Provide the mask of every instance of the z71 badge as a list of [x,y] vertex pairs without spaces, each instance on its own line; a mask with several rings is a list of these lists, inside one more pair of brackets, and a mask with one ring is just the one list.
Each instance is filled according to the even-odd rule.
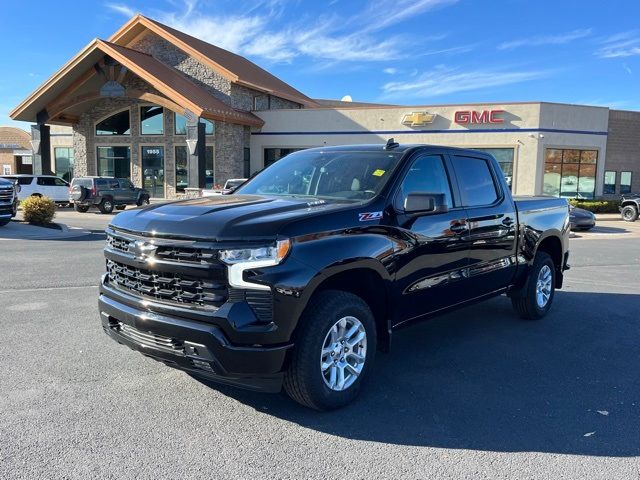
[[360,213],[359,216],[359,221],[361,222],[368,221],[377,220],[382,218],[382,213],[383,212],[379,211],[378,212],[374,212]]

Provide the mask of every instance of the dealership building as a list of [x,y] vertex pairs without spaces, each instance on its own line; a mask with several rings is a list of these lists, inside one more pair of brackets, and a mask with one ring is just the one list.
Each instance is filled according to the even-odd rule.
[[[104,175],[131,178],[135,184],[145,186],[155,198],[177,198],[189,188],[204,188],[223,183],[226,179],[246,177],[298,149],[330,145],[385,142],[392,136],[397,142],[456,146],[486,150],[497,158],[513,191],[518,194],[544,194],[579,198],[612,197],[631,191],[640,192],[640,112],[613,110],[601,107],[539,102],[451,105],[397,106],[313,99],[246,59],[138,14],[105,41],[96,38],[11,112],[12,119],[33,122],[30,141],[32,171],[65,175]],[[6,144],[28,158],[23,141]]]

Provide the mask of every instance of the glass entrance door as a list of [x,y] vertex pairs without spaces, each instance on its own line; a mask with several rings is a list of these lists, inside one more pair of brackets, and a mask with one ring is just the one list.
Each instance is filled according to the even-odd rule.
[[151,198],[164,198],[164,147],[160,146],[142,146],[142,153],[143,187],[148,190]]

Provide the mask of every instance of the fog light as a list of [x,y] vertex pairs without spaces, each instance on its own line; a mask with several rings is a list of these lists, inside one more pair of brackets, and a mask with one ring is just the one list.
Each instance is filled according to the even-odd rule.
[[203,370],[211,372],[215,372],[211,365],[207,362],[199,360],[193,359],[191,361],[194,367]]

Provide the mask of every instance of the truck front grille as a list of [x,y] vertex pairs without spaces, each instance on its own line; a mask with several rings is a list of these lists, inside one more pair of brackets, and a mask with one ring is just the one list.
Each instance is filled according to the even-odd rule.
[[0,188],[0,201],[12,201],[13,199],[13,188]]
[[[165,245],[159,244],[154,254],[157,259],[182,263],[199,264],[210,264],[216,262],[216,251],[186,246]],[[135,253],[135,240],[129,238],[117,236],[109,234],[106,241],[107,248],[129,255]]]
[[158,272],[142,269],[131,266],[108,259],[106,264],[109,281],[119,288],[134,294],[162,301],[166,301],[179,304],[187,304],[205,307],[220,307],[227,299],[227,287],[223,282],[207,279],[186,276],[174,273]]
[[184,346],[182,341],[172,338],[148,332],[144,332],[140,330],[116,320],[110,320],[109,325],[111,329],[117,331],[120,335],[133,341],[138,344],[148,347],[172,353],[180,354],[184,352]]

